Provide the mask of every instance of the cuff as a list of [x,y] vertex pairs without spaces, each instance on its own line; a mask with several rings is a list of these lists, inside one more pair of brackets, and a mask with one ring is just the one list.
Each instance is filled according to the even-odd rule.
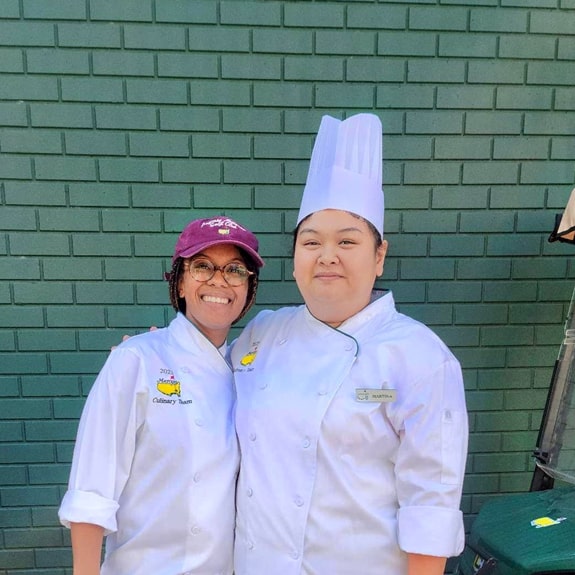
[[70,523],[86,523],[98,525],[104,528],[104,535],[117,531],[116,512],[120,506],[114,501],[101,496],[95,493],[77,490],[68,490],[63,499],[60,507],[58,513],[61,524],[70,529]]
[[443,557],[457,556],[463,551],[465,536],[462,512],[458,509],[428,506],[412,506],[398,509],[398,539],[400,548],[407,553],[413,553]]

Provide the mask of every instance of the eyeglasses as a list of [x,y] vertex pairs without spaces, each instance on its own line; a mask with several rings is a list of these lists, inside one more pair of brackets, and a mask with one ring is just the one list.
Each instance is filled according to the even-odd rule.
[[231,286],[237,287],[245,283],[254,272],[249,271],[244,265],[232,262],[222,266],[216,266],[210,260],[202,259],[196,259],[190,261],[186,268],[189,272],[194,280],[201,282],[206,282],[212,279],[217,271],[221,272],[225,281]]

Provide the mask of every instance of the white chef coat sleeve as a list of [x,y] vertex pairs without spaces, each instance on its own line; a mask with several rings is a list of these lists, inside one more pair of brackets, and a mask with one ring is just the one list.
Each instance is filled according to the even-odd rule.
[[103,526],[106,535],[117,530],[116,515],[120,495],[129,475],[135,448],[137,431],[141,417],[141,409],[137,409],[145,392],[137,392],[142,362],[133,350],[120,348],[112,352],[91,389],[82,414],[77,435],[68,487],[59,510],[59,517],[62,524],[68,528],[72,522],[90,523]]
[[460,364],[453,357],[411,386],[396,416],[400,417],[399,430],[400,443],[396,463],[396,487],[399,506],[398,515],[398,538],[400,546],[405,552],[446,557],[457,555],[462,551],[464,543],[464,530],[462,514],[459,508],[467,453],[468,423]]

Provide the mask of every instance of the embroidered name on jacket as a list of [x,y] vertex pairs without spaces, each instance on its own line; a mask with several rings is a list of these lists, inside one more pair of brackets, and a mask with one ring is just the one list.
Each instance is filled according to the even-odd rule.
[[366,402],[387,403],[396,401],[397,393],[395,389],[371,389],[364,388],[360,389],[356,389],[356,400],[360,402]]

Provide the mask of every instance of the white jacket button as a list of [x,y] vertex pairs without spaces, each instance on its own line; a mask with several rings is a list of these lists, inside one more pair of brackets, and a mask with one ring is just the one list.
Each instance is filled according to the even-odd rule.
[[295,505],[299,507],[303,506],[304,502],[302,498],[300,496],[296,496],[295,500],[294,498]]
[[307,437],[303,439],[302,445],[304,448],[308,448],[310,445],[310,439]]

